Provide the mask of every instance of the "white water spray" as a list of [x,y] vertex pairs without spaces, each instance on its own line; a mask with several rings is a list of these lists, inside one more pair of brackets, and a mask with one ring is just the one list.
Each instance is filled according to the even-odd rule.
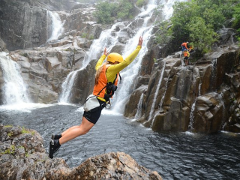
[[[112,101],[112,110],[116,113],[122,113],[124,109],[125,104],[130,94],[134,87],[138,73],[141,66],[141,62],[144,56],[148,50],[147,44],[151,36],[152,31],[153,27],[149,21],[151,18],[155,8],[158,6],[157,0],[150,0],[148,4],[146,9],[142,9],[142,12],[137,16],[135,20],[144,19],[143,24],[140,29],[136,29],[136,32],[134,36],[128,40],[124,50],[122,54],[124,58],[131,54],[136,48],[139,37],[142,36],[144,41],[143,40],[143,45],[141,50],[135,60],[126,68],[121,72],[121,77],[123,78],[123,82],[118,86],[118,90]],[[109,52],[115,45],[118,41],[118,36],[121,31],[117,32],[115,31],[115,27],[119,25],[120,26],[126,26],[121,22],[114,24],[111,29],[103,31],[100,36],[100,38],[94,41],[91,46],[89,51],[88,51],[86,56],[83,61],[83,64],[81,69],[86,67],[89,62],[94,59],[98,59],[103,51],[104,47],[107,47]],[[70,83],[63,83],[63,89],[62,94],[59,102],[68,102],[70,98],[71,93],[66,93],[64,92],[71,92],[72,86]],[[165,0],[161,0],[160,3],[164,5],[163,12],[165,18],[169,18],[173,12],[168,9],[171,9],[174,2],[179,0],[168,0],[167,3]],[[71,75],[71,79],[75,79],[75,75]],[[132,28],[130,23],[125,30],[128,28]],[[70,77],[65,80],[70,80]],[[180,0],[181,1],[187,1],[185,0]],[[67,88],[68,90],[64,90]]]
[[[62,85],[62,92],[59,99],[59,103],[68,103],[69,99],[71,95],[71,91],[74,84],[75,77],[78,71],[74,71],[70,73],[65,80]],[[67,87],[71,87],[72,88],[67,88]]]
[[168,82],[170,77],[170,73],[169,75],[166,82],[165,90],[161,99],[159,106],[160,111],[163,112],[163,108],[162,108],[164,100],[168,87]]
[[157,84],[156,90],[155,92],[153,101],[149,115],[148,121],[151,121],[153,116],[153,114],[155,107],[156,102],[158,94],[159,94],[160,85],[161,85],[165,69],[166,64],[165,60],[163,66],[163,67],[161,71],[161,75],[159,79],[158,86]]
[[48,15],[50,15],[51,19],[51,23],[52,21],[51,25],[52,33],[50,37],[47,41],[48,42],[53,40],[57,40],[59,36],[63,33],[64,29],[63,27],[64,23],[62,22],[60,17],[58,13],[56,12],[51,11],[47,11]]
[[142,48],[139,53],[135,60],[126,68],[122,71],[121,72],[121,76],[123,80],[122,85],[123,86],[119,85],[118,92],[117,90],[115,99],[113,101],[113,111],[123,113],[125,104],[128,99],[131,92],[135,85],[137,75],[138,75],[141,64],[143,57],[146,53],[148,51],[147,44],[151,36],[153,26],[152,25],[148,26],[147,25],[150,18],[151,18],[155,8],[157,7],[157,2],[153,0],[149,2],[149,3],[146,10],[145,10],[136,17],[136,19],[144,17],[144,21],[142,27],[138,29],[137,33],[135,34],[133,38],[129,39],[129,40],[125,46],[125,48],[123,52],[123,57],[125,58],[129,55],[135,50],[139,37],[142,36],[143,38],[143,43]]
[[3,88],[3,100],[4,105],[11,105],[24,103],[28,103],[30,102],[28,97],[27,94],[27,89],[23,80],[20,73],[20,68],[18,64],[9,58],[8,54],[4,52],[0,52],[0,62],[1,68],[3,72],[4,85]]
[[142,115],[142,107],[144,94],[142,92],[137,108],[137,113],[135,115],[135,119],[139,119]]
[[99,58],[105,47],[108,47],[108,51],[110,51],[116,44],[118,42],[117,39],[118,36],[114,36],[112,35],[113,33],[111,32],[115,31],[116,26],[121,25],[121,23],[115,23],[117,24],[113,25],[111,29],[106,30],[102,32],[99,38],[99,39],[94,40],[89,50],[84,58],[82,66],[79,70],[74,71],[69,74],[66,79],[62,85],[62,92],[59,99],[59,103],[68,103],[71,96],[71,91],[74,84],[74,81],[78,71],[82,70],[83,69],[88,65],[91,60]]
[[[141,64],[143,57],[146,53],[148,51],[147,44],[151,36],[153,26],[152,25],[148,23],[154,12],[154,9],[158,6],[156,1],[154,0],[153,0],[149,2],[149,3],[146,10],[142,10],[144,11],[138,15],[137,18],[142,17],[144,18],[144,22],[141,28],[139,28],[137,32],[133,38],[129,40],[125,47],[123,54],[124,58],[125,57],[131,53],[136,47],[135,45],[138,40],[139,36],[143,36],[143,43],[142,48],[139,53],[135,60],[126,68],[122,71],[121,70],[121,75],[123,79],[122,86],[120,84],[113,101],[113,111],[120,113],[123,113],[124,109],[123,107],[124,107],[131,93],[132,89],[134,89],[135,84],[137,75],[138,75]],[[168,1],[166,2],[165,0],[161,0],[160,3],[164,5],[163,12],[164,16],[165,14],[165,19],[169,18],[172,14],[172,11],[168,10],[173,8],[172,7],[173,3],[177,1],[175,0]]]
[[194,114],[196,102],[197,99],[197,97],[192,105],[190,115],[190,120],[188,128],[190,132],[191,131],[193,130],[194,118]]

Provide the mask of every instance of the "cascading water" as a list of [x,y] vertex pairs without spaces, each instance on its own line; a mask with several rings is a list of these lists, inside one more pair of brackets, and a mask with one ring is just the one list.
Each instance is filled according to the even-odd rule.
[[73,88],[66,88],[69,87],[73,87],[74,82],[76,74],[77,74],[77,71],[74,71],[70,73],[65,80],[62,85],[62,92],[59,99],[59,103],[68,103],[68,100],[71,94],[71,89]]
[[0,62],[1,68],[3,72],[4,85],[3,88],[3,100],[4,105],[12,105],[16,104],[29,103],[30,101],[27,95],[27,89],[21,76],[19,66],[18,64],[9,58],[8,54],[4,52],[0,52]]
[[105,47],[109,48],[108,49],[109,52],[117,42],[117,36],[113,36],[114,33],[111,32],[115,31],[116,26],[120,25],[122,23],[115,23],[117,24],[113,25],[111,29],[106,30],[102,32],[99,38],[99,39],[94,40],[89,50],[84,58],[82,66],[79,70],[71,72],[67,77],[63,84],[62,85],[62,92],[59,99],[59,103],[68,103],[71,96],[71,91],[74,84],[74,81],[78,71],[79,71],[85,68],[91,60],[98,58],[99,58]]
[[51,35],[49,39],[48,38],[47,42],[58,39],[59,36],[63,33],[64,29],[63,27],[64,23],[62,22],[60,17],[58,13],[57,12],[47,11],[47,13],[51,18]]
[[117,22],[119,23],[114,24],[111,29],[108,29],[102,32],[99,38],[99,39],[94,40],[91,46],[89,51],[87,52],[86,56],[83,61],[82,67],[81,69],[85,68],[89,63],[90,61],[94,59],[98,59],[101,54],[106,46],[107,49],[109,53],[114,46],[115,46],[118,41],[118,33],[114,33],[115,30],[117,26],[123,26],[123,23],[121,22]]
[[[143,23],[141,27],[135,30],[136,32],[134,36],[128,40],[126,44],[122,54],[125,59],[135,48],[136,48],[139,36],[143,36],[143,45],[141,50],[136,59],[126,68],[121,72],[121,77],[123,78],[122,87],[120,84],[115,96],[112,101],[112,111],[116,113],[122,113],[124,109],[124,106],[131,92],[132,88],[134,88],[133,83],[135,79],[138,74],[142,59],[145,54],[148,50],[147,45],[151,35],[153,27],[152,22],[149,21],[151,18],[155,8],[157,8],[158,4],[157,0],[151,0],[148,4],[146,9],[142,9],[142,12],[136,17],[135,21],[144,19]],[[125,25],[121,23],[117,23],[112,26],[112,28],[102,32],[99,39],[95,40],[92,44],[89,51],[88,51],[86,56],[83,61],[82,69],[86,67],[91,60],[99,58],[103,51],[104,47],[107,47],[109,52],[118,42],[118,35],[123,30],[120,30],[117,34],[115,30],[116,26]],[[59,101],[61,103],[68,103],[71,95],[71,90],[74,83],[76,72],[69,74],[62,86],[62,92]],[[172,5],[177,1],[187,1],[185,0],[168,0],[167,2],[164,0],[162,0],[158,3],[164,5],[163,12],[165,19],[167,19],[171,16],[172,12]],[[125,30],[131,26],[132,22],[126,26]]]
[[137,113],[135,115],[135,119],[139,119],[141,117],[142,113],[142,107],[144,94],[142,92],[137,108]]
[[160,111],[163,112],[164,112],[163,107],[162,109],[164,99],[168,88],[168,83],[170,76],[170,74],[167,79],[166,84],[165,90],[161,99],[159,106]]
[[113,102],[113,111],[123,113],[124,109],[125,108],[123,108],[129,96],[131,89],[134,88],[134,82],[137,75],[138,74],[142,59],[146,52],[148,51],[147,44],[150,38],[153,26],[152,25],[148,26],[147,27],[148,22],[152,15],[154,10],[157,6],[157,2],[155,1],[150,1],[146,9],[136,17],[136,19],[144,17],[144,21],[142,27],[138,29],[138,31],[132,39],[129,39],[128,43],[125,46],[125,48],[123,52],[123,57],[125,57],[131,53],[136,47],[136,42],[138,42],[138,38],[143,35],[143,43],[142,48],[139,53],[135,60],[125,69],[121,72],[121,75],[123,79],[123,86],[119,85],[119,89],[116,93],[117,95]]
[[[148,50],[147,45],[151,35],[153,26],[148,22],[152,16],[154,9],[158,7],[158,2],[153,0],[148,2],[147,9],[145,10],[136,17],[140,18],[144,17],[144,22],[141,28],[139,28],[136,34],[133,38],[129,40],[125,47],[123,54],[124,57],[128,55],[133,51],[135,47],[134,45],[138,40],[139,36],[143,35],[143,45],[141,50],[136,59],[125,69],[121,72],[121,77],[122,75],[123,81],[122,86],[119,86],[117,93],[116,91],[116,96],[113,102],[113,111],[120,113],[123,113],[124,109],[125,108],[123,108],[135,84],[134,83],[139,71],[143,57]],[[166,20],[167,19],[171,16],[173,11],[172,6],[176,0],[167,1],[167,2],[164,0],[160,0],[160,4],[164,5],[163,10],[164,19]],[[186,0],[181,0],[184,1]]]
[[159,79],[159,81],[156,88],[156,92],[155,92],[153,101],[150,112],[149,116],[148,121],[151,121],[153,116],[154,111],[156,102],[160,87],[163,77],[164,72],[165,70],[166,62],[164,62],[163,67],[161,71],[161,75]]
[[190,115],[190,121],[188,127],[189,131],[191,132],[193,130],[194,120],[194,114],[196,103],[197,97],[192,105]]

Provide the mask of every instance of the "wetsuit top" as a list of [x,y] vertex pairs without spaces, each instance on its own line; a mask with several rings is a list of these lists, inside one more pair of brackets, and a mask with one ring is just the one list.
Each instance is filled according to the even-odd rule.
[[[117,74],[126,67],[135,59],[139,52],[141,48],[141,46],[137,46],[137,48],[124,60],[121,63],[117,64],[113,64],[106,68],[106,74],[107,82],[113,82],[115,79]],[[106,55],[102,55],[98,61],[95,67],[96,72],[101,66],[106,57]],[[98,92],[96,91],[97,87],[96,87],[97,85],[94,86],[93,94],[96,95],[100,92]],[[105,99],[101,97],[98,97],[100,100],[105,101]]]

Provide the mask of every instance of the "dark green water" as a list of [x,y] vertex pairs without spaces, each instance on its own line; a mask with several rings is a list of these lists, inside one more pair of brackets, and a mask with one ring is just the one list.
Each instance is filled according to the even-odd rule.
[[[228,180],[236,179],[240,179],[240,135],[222,132],[214,135],[206,135],[187,133],[156,133],[142,126],[138,123],[125,118],[121,115],[115,115],[104,112],[100,119],[88,134],[77,138],[63,145],[57,153],[55,157],[60,157],[64,158],[69,166],[73,167],[77,166],[90,157],[104,153],[121,151],[126,153],[133,157],[139,164],[149,169],[157,171],[165,180],[180,179],[209,179],[207,180],[224,179]],[[34,109],[26,111],[7,110],[0,107],[0,123],[5,124],[11,124],[18,125],[37,130],[43,137],[45,141],[44,145],[47,151],[51,133],[59,133],[65,130],[71,126],[81,124],[82,113],[77,106],[63,105],[53,105],[53,106]]]

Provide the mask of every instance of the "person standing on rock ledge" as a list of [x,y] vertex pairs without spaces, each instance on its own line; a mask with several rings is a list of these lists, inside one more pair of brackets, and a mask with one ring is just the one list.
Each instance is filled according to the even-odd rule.
[[[114,93],[117,89],[117,85],[119,77],[119,72],[125,68],[135,59],[139,52],[142,46],[143,41],[142,37],[139,37],[138,45],[136,49],[124,60],[120,54],[116,53],[110,53],[109,56],[105,47],[103,56],[101,56],[96,65],[95,85],[93,90],[93,94],[88,97],[84,105],[84,112],[81,124],[77,126],[73,126],[68,129],[62,133],[58,135],[52,135],[52,139],[49,144],[49,157],[53,159],[53,155],[61,146],[61,145],[77,137],[85,134],[89,132],[89,131],[95,124],[98,120],[101,114],[102,109],[110,102],[110,98],[112,97]],[[107,57],[107,62],[103,63],[106,57]]]

